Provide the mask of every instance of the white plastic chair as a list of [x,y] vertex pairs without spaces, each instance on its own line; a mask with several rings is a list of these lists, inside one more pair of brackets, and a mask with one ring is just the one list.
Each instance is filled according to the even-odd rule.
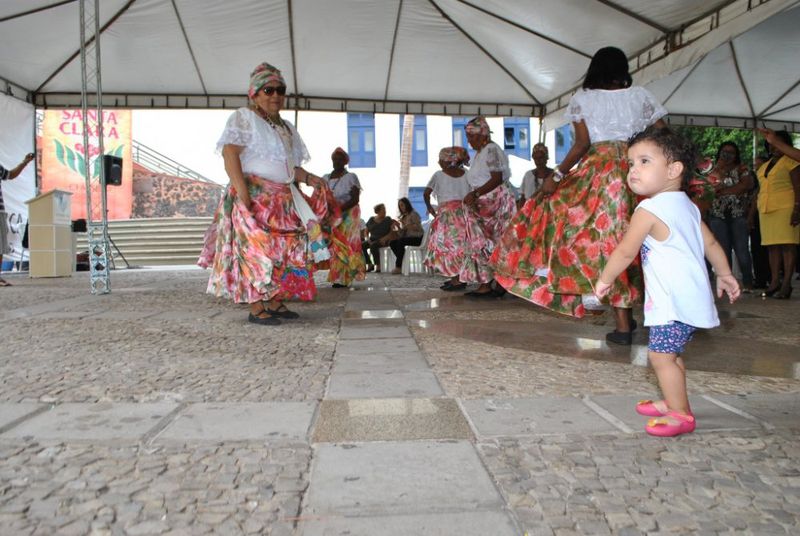
[[419,246],[405,246],[405,251],[402,266],[402,274],[406,276],[412,273],[421,273],[426,274],[431,272],[423,263],[425,257],[429,232],[426,228],[422,240]]
[[395,266],[396,258],[393,252],[390,247],[382,247],[379,251],[380,260],[379,264],[382,273],[389,273],[393,270]]

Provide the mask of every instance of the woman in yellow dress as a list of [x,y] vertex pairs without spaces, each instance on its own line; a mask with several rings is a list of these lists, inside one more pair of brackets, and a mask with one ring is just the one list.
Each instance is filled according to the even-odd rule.
[[[795,270],[797,259],[797,246],[800,242],[800,164],[786,155],[776,144],[768,143],[771,158],[758,169],[757,174],[760,186],[757,202],[762,239],[762,243],[768,250],[771,278],[770,286],[762,293],[762,297],[772,297],[778,299],[788,299],[792,294],[791,278]],[[792,147],[791,136],[785,131],[779,131],[774,134],[787,146]],[[782,267],[783,279],[778,280]]]

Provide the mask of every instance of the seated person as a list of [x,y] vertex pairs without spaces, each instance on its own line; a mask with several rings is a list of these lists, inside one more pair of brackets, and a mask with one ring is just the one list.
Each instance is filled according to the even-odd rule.
[[381,203],[374,207],[375,216],[370,217],[366,224],[366,235],[362,243],[362,249],[368,272],[375,270],[380,273],[380,264],[379,251],[380,247],[387,246],[393,221],[392,219],[386,216],[386,210],[385,205]]
[[419,214],[413,208],[409,199],[404,197],[398,201],[398,209],[400,213],[399,222],[396,222],[393,228],[392,239],[389,244],[396,258],[395,267],[392,272],[394,274],[400,274],[406,245],[415,246],[419,246],[422,242],[424,232]]

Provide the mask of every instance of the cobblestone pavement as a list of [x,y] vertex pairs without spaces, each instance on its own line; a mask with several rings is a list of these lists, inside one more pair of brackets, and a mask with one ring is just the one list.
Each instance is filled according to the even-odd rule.
[[[394,518],[388,506],[375,523],[357,513],[330,517],[322,506],[321,492],[327,485],[347,499],[347,488],[374,477],[390,502],[393,489],[402,489],[408,459],[435,485],[453,480],[421,465],[417,454],[400,458],[391,474],[371,475],[369,461],[341,481],[326,480],[325,467],[315,466],[320,450],[331,456],[368,445],[414,454],[419,448],[452,447],[457,437],[439,442],[398,442],[404,434],[389,425],[379,429],[391,436],[375,442],[312,443],[321,405],[329,397],[330,380],[351,349],[371,345],[392,370],[379,378],[375,362],[362,365],[376,377],[370,390],[422,376],[423,370],[405,371],[387,348],[409,339],[422,357],[413,365],[433,372],[449,407],[460,408],[472,431],[477,472],[485,472],[501,503],[490,514],[504,517],[512,530],[495,534],[559,535],[588,534],[800,534],[800,382],[797,378],[690,370],[690,392],[696,395],[757,394],[771,419],[762,420],[757,411],[718,408],[727,424],[671,440],[655,440],[586,402],[586,396],[658,394],[650,369],[619,360],[587,359],[571,352],[537,351],[535,344],[519,348],[499,338],[480,341],[432,329],[435,322],[464,320],[492,326],[505,321],[552,325],[579,333],[594,333],[611,325],[608,315],[576,321],[555,317],[513,298],[478,305],[439,291],[440,277],[371,275],[353,291],[330,289],[320,272],[320,295],[315,303],[291,305],[303,319],[268,328],[246,323],[247,309],[204,295],[206,272],[189,270],[113,271],[111,295],[89,297],[87,277],[38,280],[3,274],[14,285],[0,290],[0,335],[4,342],[0,375],[0,534],[88,534],[103,535],[192,534],[348,535],[452,534],[459,519],[446,516],[473,509],[472,503],[436,508],[459,494],[456,490]],[[800,347],[800,300],[778,302],[749,296],[734,306],[722,306],[724,325],[710,333],[711,340],[732,344],[745,340]],[[265,418],[218,419],[219,429],[201,427],[191,409],[208,402],[251,411],[250,403],[286,405],[301,402],[310,407],[300,440],[263,432]],[[563,431],[531,431],[531,423],[491,414],[507,400],[537,400],[545,407],[574,397],[575,403],[553,422]],[[155,402],[174,409],[145,426],[133,418],[93,421],[88,415],[100,407],[140,407]],[[100,427],[111,436],[95,439],[39,429],[22,433],[55,410],[76,407],[75,430],[88,434]],[[353,311],[387,319],[364,322],[363,329],[387,329],[379,341],[342,336],[342,325],[357,326]],[[403,408],[431,408],[422,398],[409,398],[407,406],[388,401],[390,425]],[[354,378],[361,361],[357,351],[338,378]],[[463,521],[458,535],[494,534]],[[342,401],[337,406],[377,415],[375,407]],[[192,430],[200,430],[196,438],[175,441],[176,430]],[[400,326],[409,326],[413,338],[393,339]],[[426,438],[424,420],[415,420],[415,437]],[[485,424],[501,426],[502,432],[487,434]],[[529,418],[547,425],[548,414]],[[485,422],[476,408],[490,408]],[[259,439],[235,439],[246,431]],[[373,303],[387,315],[369,313]]]

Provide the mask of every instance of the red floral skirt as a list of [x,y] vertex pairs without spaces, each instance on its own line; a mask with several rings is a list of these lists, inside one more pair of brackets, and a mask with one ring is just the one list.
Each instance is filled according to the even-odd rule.
[[[593,285],[613,251],[623,238],[636,203],[635,195],[626,184],[628,168],[625,142],[603,142],[593,144],[576,169],[566,176],[555,193],[550,197],[529,199],[516,215],[493,252],[490,263],[495,271],[495,280],[510,292],[536,304],[564,314],[581,317],[586,313],[580,295],[593,293]],[[638,257],[636,261],[616,279],[609,295],[610,304],[615,307],[628,308],[642,300],[642,277]]]

